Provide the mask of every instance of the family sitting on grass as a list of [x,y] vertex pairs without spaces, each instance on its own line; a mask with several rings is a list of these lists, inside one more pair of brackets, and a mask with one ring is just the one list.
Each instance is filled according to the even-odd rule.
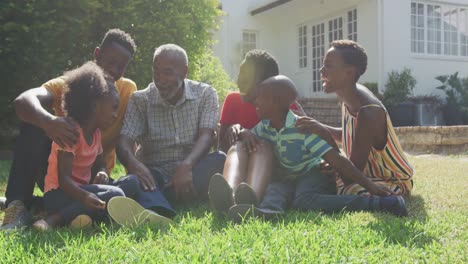
[[[137,48],[130,35],[117,28],[107,32],[99,47],[94,50],[95,62],[89,62],[36,88],[23,92],[15,101],[16,114],[23,121],[14,151],[5,198],[0,201],[6,209],[1,229],[9,230],[32,225],[36,230],[45,231],[60,226],[86,228],[97,222],[112,220],[124,226],[147,224],[169,225],[176,214],[172,204],[208,200],[215,211],[225,213],[236,223],[241,223],[248,218],[257,217],[268,220],[277,218],[288,210],[335,212],[348,211],[379,211],[401,216],[408,215],[402,195],[410,195],[413,171],[396,138],[388,113],[380,101],[365,87],[356,82],[367,69],[367,54],[358,43],[348,40],[333,41],[326,55],[320,72],[325,93],[336,93],[342,104],[343,128],[329,127],[306,115],[297,100],[299,91],[288,77],[280,75],[277,60],[266,51],[254,50],[247,53],[241,65],[237,83],[240,91],[231,93],[225,98],[220,117],[217,93],[210,85],[187,79],[188,61],[186,52],[178,45],[168,44],[156,48],[153,57],[153,81],[145,89],[137,91],[135,84],[122,76]],[[117,157],[128,174],[115,180],[110,177]],[[34,222],[30,208],[45,208],[47,216]],[[36,183],[44,193],[43,198],[32,196]],[[219,150],[212,151],[212,143],[217,133]],[[336,142],[342,143],[343,155]],[[216,134],[218,122],[222,126]]]

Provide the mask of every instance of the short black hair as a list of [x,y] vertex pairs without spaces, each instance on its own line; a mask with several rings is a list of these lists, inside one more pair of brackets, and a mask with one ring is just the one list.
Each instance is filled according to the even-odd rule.
[[277,61],[275,57],[271,54],[264,50],[255,49],[246,53],[244,60],[246,64],[251,64],[254,66],[256,75],[255,78],[258,82],[262,82],[270,77],[275,76],[279,74],[279,66]]
[[81,125],[89,120],[95,108],[98,99],[102,98],[104,96],[109,94],[115,90],[112,83],[107,80],[104,71],[94,62],[90,61],[75,69],[64,73],[66,86],[62,102],[65,113],[74,119]]
[[365,49],[358,43],[354,41],[350,40],[336,40],[329,45],[339,51],[343,59],[346,64],[351,65],[355,67],[357,71],[357,75],[355,81],[357,82],[362,74],[364,74],[367,68],[367,55]]
[[120,45],[126,49],[127,49],[133,56],[136,51],[137,46],[136,45],[132,37],[127,33],[119,29],[110,29],[105,35],[100,45],[100,48],[103,49],[108,46],[112,43],[116,43]]

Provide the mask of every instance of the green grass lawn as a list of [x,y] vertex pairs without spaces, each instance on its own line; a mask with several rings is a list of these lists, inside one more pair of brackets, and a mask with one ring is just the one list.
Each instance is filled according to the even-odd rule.
[[[178,207],[179,213],[173,226],[165,230],[161,230],[154,226],[145,226],[135,229],[120,228],[112,225],[103,225],[87,231],[72,231],[65,228],[43,234],[31,230],[9,233],[0,233],[0,263],[39,263],[44,262],[63,263],[67,262],[90,263],[280,263],[468,263],[467,251],[468,233],[468,203],[463,199],[468,197],[468,156],[449,157],[433,156],[411,156],[416,169],[415,189],[412,197],[408,199],[409,217],[400,218],[378,213],[342,213],[333,215],[291,212],[275,223],[252,220],[242,225],[234,225],[227,218],[213,214],[206,204],[198,204],[191,208]],[[10,163],[0,162],[0,190],[3,194]]]

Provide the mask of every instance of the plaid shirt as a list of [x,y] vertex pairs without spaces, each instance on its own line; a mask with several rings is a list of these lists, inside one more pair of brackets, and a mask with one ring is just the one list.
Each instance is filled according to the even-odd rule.
[[161,170],[167,175],[173,175],[177,166],[191,151],[198,136],[199,129],[204,128],[215,129],[218,121],[219,110],[218,99],[215,89],[206,84],[184,79],[184,92],[181,98],[175,105],[171,105],[161,97],[154,83],[149,84],[147,88],[134,93],[129,101],[121,133],[136,141],[140,146],[136,154],[137,158],[152,170]]

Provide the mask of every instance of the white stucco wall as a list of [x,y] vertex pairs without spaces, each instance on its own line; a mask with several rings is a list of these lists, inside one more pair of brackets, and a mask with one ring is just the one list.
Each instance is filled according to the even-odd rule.
[[[383,25],[382,30],[383,44],[382,48],[383,56],[383,60],[380,64],[384,73],[383,80],[385,83],[387,79],[387,73],[393,70],[401,71],[405,67],[410,68],[417,82],[414,94],[417,95],[429,94],[444,95],[440,90],[434,89],[441,83],[434,79],[438,75],[454,73],[458,71],[461,76],[468,76],[468,57],[429,56],[425,55],[416,55],[411,53],[411,45],[410,41],[411,37],[411,8],[409,0],[383,0]],[[451,0],[449,4],[458,4],[468,6],[468,0]],[[440,0],[435,3],[441,3]]]

